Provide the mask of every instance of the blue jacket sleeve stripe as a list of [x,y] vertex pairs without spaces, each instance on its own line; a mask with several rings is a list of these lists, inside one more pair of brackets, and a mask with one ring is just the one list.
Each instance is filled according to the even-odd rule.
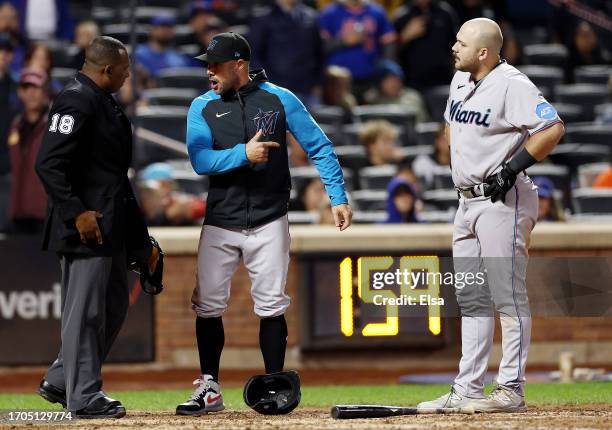
[[186,137],[188,154],[193,168],[196,173],[203,175],[211,175],[225,173],[248,164],[248,160],[246,156],[245,143],[238,144],[231,149],[219,150],[213,150],[213,138],[211,130],[203,117],[202,112],[209,101],[213,100],[213,95],[206,94],[195,99],[192,103],[189,110],[187,118],[187,130]]
[[317,169],[331,201],[332,206],[349,203],[345,192],[343,174],[331,142],[306,109],[299,99],[291,91],[266,82],[261,84],[261,88],[278,96],[284,106],[288,128],[308,155]]

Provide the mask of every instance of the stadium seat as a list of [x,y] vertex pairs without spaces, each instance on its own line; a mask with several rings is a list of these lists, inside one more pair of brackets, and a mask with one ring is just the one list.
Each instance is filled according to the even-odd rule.
[[365,167],[359,170],[360,185],[362,189],[375,190],[386,190],[387,186],[389,182],[397,172],[397,165],[382,165],[378,166]]
[[207,193],[209,185],[209,180],[208,176],[196,174],[192,169],[190,172],[181,171],[177,171],[173,173],[173,178],[176,182],[180,191],[191,194],[196,195],[203,195]]
[[355,176],[352,169],[346,168],[342,168],[343,176],[345,184],[345,189],[350,192],[354,190],[355,188],[355,182],[356,180],[354,176]]
[[319,123],[319,125],[323,131],[327,136],[334,146],[342,146],[344,143],[344,136],[341,130],[337,127],[331,124],[327,124]]
[[399,149],[403,158],[402,163],[412,164],[416,157],[420,155],[428,155],[433,156],[434,152],[434,147],[430,145],[414,145],[416,146],[403,147]]
[[552,66],[563,67],[567,61],[568,55],[568,50],[563,44],[533,44],[531,45],[524,46],[523,52],[525,60],[527,64],[536,65]]
[[578,83],[597,84],[606,85],[612,75],[612,66],[608,65],[590,65],[586,66],[579,66],[574,70],[575,82]]
[[115,9],[111,7],[103,6],[95,6],[91,9],[88,9],[87,14],[83,14],[83,20],[89,19],[93,19],[100,27],[104,27],[117,21],[117,14]]
[[199,45],[195,44],[181,44],[183,45],[178,45],[176,48],[179,52],[189,57],[194,57],[199,55],[202,54],[202,49]]
[[581,165],[593,163],[604,162],[609,160],[611,151],[609,146],[602,145],[571,143],[559,144],[549,156],[549,157],[553,163],[568,166],[573,173]]
[[434,122],[429,122],[427,123],[423,123],[417,124],[415,129],[416,133],[416,145],[429,145],[433,146],[435,143],[435,138],[442,123]]
[[555,87],[556,100],[562,103],[574,104],[581,105],[584,110],[584,117],[588,120],[594,119],[594,110],[595,106],[606,102],[608,97],[608,91],[607,86],[603,85],[587,84],[574,84],[572,85],[559,85]]
[[548,178],[553,182],[555,189],[560,190],[563,194],[563,202],[565,207],[570,206],[570,193],[571,177],[569,168],[565,166],[542,163],[538,163],[526,170],[529,177],[543,176]]
[[317,213],[306,211],[288,211],[288,220],[290,224],[317,224],[319,221],[319,214]]
[[76,56],[79,52],[79,48],[75,45],[66,44],[65,42],[51,41],[44,42],[49,49],[51,56],[53,68],[74,68],[74,60]]
[[563,83],[564,79],[564,73],[561,67],[534,65],[526,65],[519,67],[519,70],[527,76],[538,88],[543,90],[545,87],[552,96],[551,99],[554,99],[554,87]]
[[564,142],[571,143],[599,144],[608,146],[612,149],[612,124],[580,123],[575,124],[568,124],[566,127],[566,133],[564,138]]
[[[125,44],[130,44],[130,42],[132,27],[130,24],[121,23],[119,24],[109,24],[102,27],[102,34],[113,37],[119,40]],[[148,36],[148,26],[144,25],[137,25],[135,30],[137,43],[139,44],[147,42]]]
[[326,124],[333,125],[337,127],[342,127],[344,120],[344,114],[343,109],[337,106],[332,106],[322,105],[314,108],[310,110],[311,114],[316,121],[321,124]]
[[607,114],[608,118],[612,118],[612,103],[602,103],[604,104],[596,105],[594,109],[594,110],[597,121],[598,120],[603,116]]
[[612,224],[612,214],[600,214],[590,213],[588,214],[573,214],[567,217],[567,221],[571,223],[601,223]]
[[341,166],[350,168],[355,169],[359,169],[367,165],[368,163],[367,157],[365,149],[362,145],[346,145],[344,146],[336,147],[335,150]]
[[363,124],[353,124],[343,125],[341,128],[343,136],[343,144],[353,146],[362,146],[360,135],[363,129]]
[[398,105],[366,105],[362,106],[356,106],[353,110],[353,112],[361,122],[365,123],[365,122],[373,120],[386,120],[398,127],[408,134],[414,133],[414,131],[416,120],[416,111],[408,109],[407,107]]
[[[178,15],[178,9],[170,7],[148,6],[140,6],[135,9],[135,16],[137,24],[150,24],[151,20],[155,17],[159,15],[171,16],[176,19]],[[130,9],[127,9],[121,12],[128,14],[122,18],[128,18],[131,13]]]
[[438,122],[444,122],[444,112],[446,108],[446,105],[449,94],[449,85],[443,85],[439,86],[433,87],[428,90],[424,91],[423,95],[425,100],[426,105],[430,113],[432,120]]
[[158,88],[159,87],[188,88],[197,90],[198,92],[203,93],[210,90],[208,78],[206,74],[206,70],[202,68],[190,67],[185,68],[170,68],[160,71],[156,79]]
[[296,190],[299,193],[303,188],[308,183],[313,179],[320,178],[316,168],[313,166],[303,166],[301,167],[291,167],[290,172],[292,184],[292,188]]
[[[185,143],[187,108],[164,106],[150,106],[138,108],[135,119],[135,123],[142,128],[172,139],[177,143]],[[136,165],[144,165],[159,161],[165,161],[169,159],[175,159],[179,154],[175,151],[145,140],[139,137],[136,142]]]
[[151,105],[172,106],[178,106],[189,107],[194,98],[199,96],[199,92],[193,89],[181,88],[155,88],[153,89],[148,89],[143,91],[142,94],[143,99]]
[[377,224],[385,222],[388,216],[386,211],[382,211],[378,210],[374,211],[366,211],[356,210],[353,213],[352,223],[357,224]]
[[70,68],[62,68],[58,67],[52,69],[51,74],[51,78],[57,81],[62,84],[62,86],[66,85],[70,81],[76,76],[77,70]]
[[588,116],[585,112],[585,110],[582,106],[577,104],[559,103],[553,103],[553,104],[558,113],[559,117],[562,119],[565,124],[579,122],[588,120]]
[[387,192],[382,190],[359,190],[351,193],[352,199],[355,205],[356,209],[363,211],[386,211],[386,206]]
[[433,208],[435,210],[439,210],[443,211],[454,210],[458,207],[458,194],[454,189],[446,190],[431,190],[423,192],[422,197],[426,210]]
[[586,214],[598,213],[601,214],[612,214],[612,189],[586,188],[579,188],[574,190],[572,199],[574,211],[575,213]]
[[610,167],[610,163],[606,162],[601,162],[599,163],[585,164],[578,167],[578,188],[587,188],[591,187],[597,176],[601,173],[606,170]]
[[456,211],[455,209],[450,209],[448,210],[429,210],[423,211],[418,214],[418,218],[420,222],[429,223],[453,223]]
[[434,173],[433,186],[434,189],[454,189],[454,184],[451,173],[449,167],[449,171],[444,173]]

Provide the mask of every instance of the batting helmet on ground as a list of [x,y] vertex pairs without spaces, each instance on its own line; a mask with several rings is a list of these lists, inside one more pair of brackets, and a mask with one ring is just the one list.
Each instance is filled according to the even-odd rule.
[[262,375],[258,375],[251,377],[245,385],[243,395],[245,403],[250,407],[261,414],[270,415],[274,415],[287,414],[297,407],[301,398],[299,374],[295,371],[286,371]]

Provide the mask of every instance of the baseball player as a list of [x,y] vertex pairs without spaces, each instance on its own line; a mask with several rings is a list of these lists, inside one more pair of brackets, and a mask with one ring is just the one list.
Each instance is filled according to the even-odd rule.
[[242,257],[252,282],[251,292],[255,312],[260,318],[259,340],[267,374],[283,370],[287,333],[287,327],[284,314],[291,301],[285,292],[289,258],[289,235],[287,215],[290,187],[286,137],[288,130],[292,133],[318,169],[331,201],[335,224],[341,231],[350,226],[352,213],[347,201],[342,173],[331,143],[301,103],[289,90],[269,83],[263,70],[249,72],[250,48],[245,38],[235,33],[220,33],[213,38],[204,54],[196,58],[207,63],[211,90],[193,101],[188,114],[187,145],[192,166],[198,174],[210,175],[206,214],[199,245],[196,285],[192,298],[192,306],[196,313],[196,331],[202,375],[193,383],[198,386],[189,400],[177,406],[176,413],[182,415],[195,415],[224,409],[218,378],[220,357],[224,344],[223,314],[230,294],[230,281]]
[[[538,215],[538,200],[536,188],[524,171],[551,152],[564,134],[564,127],[555,110],[526,76],[500,58],[502,36],[499,26],[489,19],[479,18],[465,22],[458,33],[452,50],[456,72],[452,80],[445,115],[447,137],[450,143],[452,176],[460,198],[453,231],[453,252],[455,272],[486,273],[486,285],[474,284],[455,291],[462,315],[462,357],[459,364],[459,371],[450,392],[435,400],[421,403],[418,408],[455,407],[473,406],[479,412],[513,412],[526,410],[524,397],[525,369],[530,336],[531,320],[525,282],[529,239]],[[484,378],[492,345],[494,328],[493,307],[500,313],[503,355],[496,380],[497,386],[489,396],[483,397]]]

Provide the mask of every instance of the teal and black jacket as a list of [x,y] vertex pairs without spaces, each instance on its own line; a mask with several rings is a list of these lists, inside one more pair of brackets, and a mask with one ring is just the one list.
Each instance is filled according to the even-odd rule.
[[[210,175],[210,182],[205,219],[205,224],[230,228],[252,228],[271,222],[287,213],[291,186],[287,148],[287,132],[290,131],[305,151],[319,172],[333,206],[347,203],[342,172],[331,142],[296,96],[287,89],[268,83],[264,70],[257,70],[250,74],[251,82],[238,91],[219,96],[211,90],[193,101],[189,110],[187,122],[187,146],[191,163],[197,174]],[[270,148],[268,163],[252,165],[246,157],[246,144],[260,129],[264,131],[261,140],[279,142],[280,148]]]

